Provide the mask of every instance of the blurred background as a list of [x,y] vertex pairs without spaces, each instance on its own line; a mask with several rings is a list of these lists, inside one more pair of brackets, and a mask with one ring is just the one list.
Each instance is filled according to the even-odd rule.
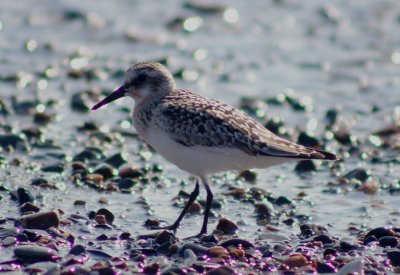
[[[294,207],[299,217],[324,225],[331,224],[334,234],[342,234],[350,225],[359,227],[385,225],[398,221],[399,168],[398,164],[400,106],[400,1],[349,0],[323,1],[314,0],[234,1],[194,1],[172,0],[161,1],[59,0],[21,1],[1,0],[0,8],[0,131],[3,154],[3,169],[0,179],[11,189],[27,185],[34,177],[46,177],[62,191],[32,189],[49,208],[58,206],[68,213],[76,211],[71,201],[77,198],[86,198],[88,207],[97,207],[99,194],[86,186],[76,188],[71,182],[71,164],[89,146],[95,147],[107,157],[124,151],[128,163],[142,167],[157,164],[164,166],[163,184],[149,185],[142,191],[130,195],[115,193],[105,195],[110,202],[109,208],[126,218],[119,221],[123,228],[139,232],[145,219],[163,210],[163,218],[171,222],[176,217],[177,209],[171,206],[171,201],[181,188],[191,191],[187,175],[167,163],[138,140],[132,127],[129,114],[134,104],[129,100],[120,100],[97,112],[89,112],[90,107],[120,84],[126,68],[139,61],[157,61],[166,65],[174,75],[179,86],[242,108],[279,135],[339,153],[343,161],[331,166],[316,164],[311,176],[294,173],[293,164],[257,172],[257,186],[273,191],[276,195],[294,199],[303,190],[310,196]],[[225,206],[217,214],[228,216],[242,225],[243,235],[253,237],[258,225],[252,217],[254,208],[223,196],[230,189],[223,182],[232,182],[236,177],[228,174],[213,189]],[[361,169],[363,175],[355,185],[338,185],[337,180],[355,169]],[[197,217],[187,222],[183,235],[187,235],[200,225],[201,219]],[[1,208],[18,215],[12,202],[6,199]],[[371,180],[372,191],[362,192],[366,179]],[[60,169],[51,174],[43,168],[49,165]],[[143,209],[135,204],[138,200],[148,201]],[[238,182],[237,187],[250,188],[246,183]],[[90,164],[93,169],[98,165],[98,161]]]

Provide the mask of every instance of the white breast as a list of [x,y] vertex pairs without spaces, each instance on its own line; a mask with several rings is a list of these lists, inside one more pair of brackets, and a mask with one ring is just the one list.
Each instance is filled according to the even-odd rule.
[[290,161],[291,159],[264,156],[262,157],[251,156],[241,150],[233,148],[201,146],[185,146],[175,141],[157,127],[148,127],[145,132],[137,129],[145,141],[155,149],[158,153],[181,169],[191,174],[199,176],[205,176],[224,171],[235,170],[242,170],[254,168],[264,168]]

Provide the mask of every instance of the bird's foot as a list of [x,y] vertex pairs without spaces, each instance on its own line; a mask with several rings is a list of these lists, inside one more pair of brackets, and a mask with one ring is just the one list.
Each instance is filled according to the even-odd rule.
[[183,240],[189,240],[196,239],[200,240],[205,237],[207,236],[207,234],[203,232],[200,232],[199,234],[192,236],[184,238]]

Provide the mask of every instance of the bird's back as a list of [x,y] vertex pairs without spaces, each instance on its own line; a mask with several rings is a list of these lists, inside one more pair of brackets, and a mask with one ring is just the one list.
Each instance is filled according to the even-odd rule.
[[252,156],[264,156],[290,158],[305,159],[322,159],[333,160],[337,157],[332,154],[303,146],[283,139],[274,134],[258,122],[241,111],[229,105],[221,103],[215,100],[209,99],[188,90],[178,89],[170,93],[159,101],[156,108],[153,108],[154,123],[163,131],[167,133],[175,141],[185,146],[194,146],[198,145],[203,146],[227,148],[236,148]]

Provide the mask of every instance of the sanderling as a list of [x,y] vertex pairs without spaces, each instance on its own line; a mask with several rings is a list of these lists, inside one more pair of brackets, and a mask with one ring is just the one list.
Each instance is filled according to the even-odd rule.
[[283,139],[277,136],[264,127],[258,122],[241,111],[229,105],[204,97],[189,90],[177,88],[172,74],[162,64],[150,62],[143,62],[130,67],[126,73],[123,85],[91,109],[95,110],[108,103],[124,96],[131,96],[135,102],[133,113],[133,124],[141,138],[155,149],[158,153],[181,169],[196,177],[196,185],[186,205],[176,221],[171,225],[163,228],[175,231],[199,193],[199,179],[207,191],[207,198],[203,224],[199,235],[207,234],[207,226],[213,195],[209,185],[208,176],[218,172],[233,170],[242,170],[254,168],[264,168],[294,160],[312,159],[331,160],[336,160],[336,156],[330,153],[303,146]]

